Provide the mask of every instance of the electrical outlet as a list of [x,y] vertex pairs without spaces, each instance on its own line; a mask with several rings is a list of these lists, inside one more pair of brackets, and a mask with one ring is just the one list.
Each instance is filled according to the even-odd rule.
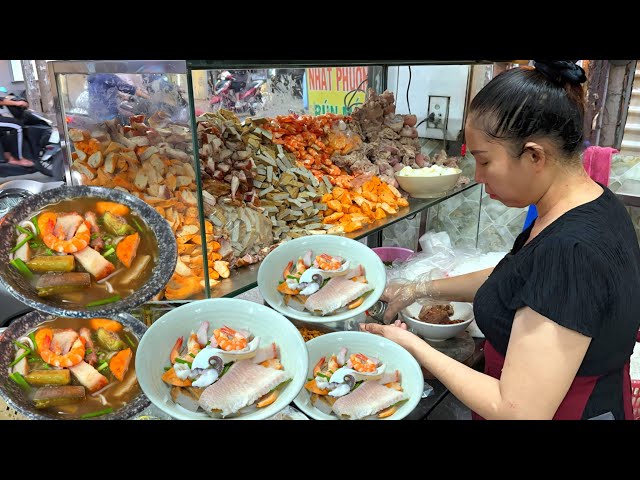
[[426,127],[429,128],[446,129],[448,117],[450,97],[438,96],[429,96],[428,105],[427,123]]

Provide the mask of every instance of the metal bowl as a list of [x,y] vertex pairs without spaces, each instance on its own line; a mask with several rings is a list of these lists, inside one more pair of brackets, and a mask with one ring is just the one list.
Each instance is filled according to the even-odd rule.
[[[51,189],[26,198],[8,213],[0,222],[0,280],[10,294],[27,305],[44,312],[63,317],[80,318],[108,317],[121,312],[128,312],[149,300],[166,286],[174,271],[177,260],[177,243],[169,224],[151,206],[134,196],[120,190],[88,186],[71,186]],[[93,197],[125,204],[146,223],[155,236],[158,246],[158,255],[149,280],[135,292],[117,302],[97,307],[88,308],[41,297],[25,278],[9,265],[10,251],[15,244],[15,226],[22,221],[30,218],[47,206],[61,201],[88,197]]]
[[[17,384],[9,378],[9,364],[13,361],[15,354],[14,341],[40,326],[45,322],[54,319],[55,315],[48,315],[41,312],[33,311],[11,323],[7,329],[0,336],[0,393],[10,407],[29,419],[63,419],[72,418],[37,409]],[[124,406],[109,414],[95,418],[108,420],[113,419],[127,419],[139,413],[150,405],[150,402],[141,389],[135,398]],[[128,314],[121,314],[110,317],[125,326],[139,341],[146,330],[146,326],[134,317]]]

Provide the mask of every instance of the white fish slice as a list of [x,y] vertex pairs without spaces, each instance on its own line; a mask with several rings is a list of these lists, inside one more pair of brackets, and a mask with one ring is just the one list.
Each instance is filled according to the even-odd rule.
[[394,389],[388,388],[375,381],[367,381],[351,393],[340,398],[333,404],[333,411],[339,416],[346,416],[353,420],[363,418],[377,413],[404,399],[406,394]]
[[331,313],[347,305],[372,289],[372,285],[348,280],[343,277],[334,277],[318,292],[308,297],[305,303],[305,308],[310,311],[316,313],[318,312],[324,315]]
[[263,367],[254,363],[250,360],[243,360],[233,364],[227,373],[214,384],[206,388],[200,397],[199,404],[208,414],[213,415],[217,413],[224,417],[235,413],[244,407],[252,404],[275,387],[290,378],[289,374],[283,371]]

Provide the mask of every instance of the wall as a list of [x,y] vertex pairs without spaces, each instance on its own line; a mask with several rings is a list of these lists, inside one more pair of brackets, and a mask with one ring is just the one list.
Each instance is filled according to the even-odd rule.
[[[408,114],[410,105],[411,113],[416,115],[419,122],[426,118],[428,114],[429,96],[439,96],[450,97],[449,108],[449,116],[447,126],[447,140],[457,140],[462,129],[470,67],[469,65],[454,65],[450,66],[411,66],[411,82],[409,92],[409,106],[407,103],[407,89],[409,78],[409,70],[407,66],[395,67],[390,67],[388,73],[388,89],[394,92],[396,100],[396,111],[400,114]],[[442,129],[426,128],[427,121],[418,126],[419,137],[443,139]]]
[[12,93],[16,93],[20,92],[25,89],[24,82],[12,82],[12,77],[10,65],[10,60],[0,60],[0,86],[4,86],[8,91]]

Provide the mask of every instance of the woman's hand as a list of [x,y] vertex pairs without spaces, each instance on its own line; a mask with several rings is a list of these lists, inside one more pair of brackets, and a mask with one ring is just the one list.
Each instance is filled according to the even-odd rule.
[[382,300],[388,302],[387,310],[385,312],[384,319],[384,323],[388,324],[395,320],[399,312],[416,301],[417,295],[415,285],[414,283],[403,279],[394,279],[388,283],[381,297]]
[[423,341],[416,335],[407,330],[407,325],[399,320],[396,320],[395,322],[389,325],[383,325],[376,323],[361,323],[359,326],[361,331],[367,332],[379,335],[388,339],[398,344],[413,354],[414,348]]

